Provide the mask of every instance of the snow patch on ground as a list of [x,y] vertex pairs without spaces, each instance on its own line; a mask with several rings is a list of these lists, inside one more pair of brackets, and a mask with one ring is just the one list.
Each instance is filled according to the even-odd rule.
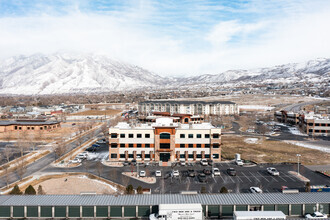
[[[104,185],[108,186],[113,190],[116,192],[118,191],[118,189],[110,184],[107,183],[100,180],[93,179],[93,181],[97,182]],[[82,176],[78,176],[78,178],[86,179],[90,179],[91,180],[90,178],[85,175],[80,175]]]
[[258,138],[248,138],[244,139],[244,143],[245,142],[249,144],[257,144],[259,140]]
[[87,158],[87,160],[91,160],[100,161],[107,160],[109,157],[109,153],[107,152],[100,152],[102,153],[94,152],[89,152]]
[[303,133],[298,129],[295,127],[288,127],[290,133],[295,135],[304,136],[308,136],[308,135]]
[[330,148],[314,145],[307,143],[300,142],[296,141],[283,141],[286,143],[292,144],[306,148],[318,150],[323,152],[330,153]]
[[259,110],[270,111],[275,108],[273,107],[261,105],[239,105],[239,109]]

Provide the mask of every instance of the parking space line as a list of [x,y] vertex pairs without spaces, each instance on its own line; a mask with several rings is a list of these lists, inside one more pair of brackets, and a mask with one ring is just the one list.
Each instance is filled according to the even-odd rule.
[[242,172],[243,175],[251,182],[252,182],[246,175]]
[[290,175],[284,174],[283,175],[293,181],[297,181],[297,179],[295,178],[290,177]]
[[243,181],[238,175],[237,177],[242,183]]
[[287,182],[287,180],[286,180],[280,176],[277,176],[283,180],[283,181]]
[[271,176],[269,177],[273,178],[276,182],[279,182],[275,177]]
[[216,179],[213,177],[212,177],[215,182],[216,183],[217,183]]
[[259,182],[260,182],[259,178],[249,171],[250,174]]
[[259,172],[257,171],[258,174],[268,182],[270,181]]
[[224,183],[224,178],[220,175],[221,178]]
[[235,183],[235,181],[230,177],[232,176],[228,176],[233,183]]

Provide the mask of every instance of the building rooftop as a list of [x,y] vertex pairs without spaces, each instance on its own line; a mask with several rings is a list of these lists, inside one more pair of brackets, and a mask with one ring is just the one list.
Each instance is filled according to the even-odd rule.
[[314,192],[312,193],[297,193],[293,194],[275,193],[268,193],[256,194],[244,193],[238,194],[234,193],[222,194],[196,194],[192,195],[172,194],[130,195],[122,195],[118,196],[112,195],[4,195],[0,196],[0,206],[25,206],[23,205],[35,206],[39,205],[41,206],[80,205],[99,205],[122,206],[134,206],[168,204],[184,204],[199,203],[203,205],[234,205],[269,204],[305,204],[326,203],[330,203],[330,192]]
[[31,126],[36,125],[34,126],[43,125],[52,125],[60,123],[61,122],[56,121],[52,121],[38,120],[18,120],[16,121],[0,121],[0,126],[18,125],[33,125]]
[[138,124],[136,126],[132,126],[126,122],[120,122],[113,128],[122,129],[152,129],[156,127],[176,127],[180,129],[208,129],[215,128],[214,126],[209,123],[191,124],[185,124],[177,123],[173,122],[173,118],[163,117],[159,118],[156,118],[156,122],[152,123]]
[[194,100],[190,101],[186,100],[151,100],[147,101],[144,101],[139,103],[139,104],[156,103],[162,103],[179,104],[236,104],[236,103],[229,101],[200,101]]

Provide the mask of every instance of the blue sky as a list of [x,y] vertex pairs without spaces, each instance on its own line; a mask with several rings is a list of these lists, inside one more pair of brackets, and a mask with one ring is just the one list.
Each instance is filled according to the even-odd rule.
[[0,0],[0,57],[4,58],[15,55],[22,54],[67,52],[90,53],[104,54],[110,57],[138,65],[160,74],[171,75],[195,75],[207,73],[214,74],[231,69],[249,69],[293,62],[299,62],[320,57],[329,57],[330,47],[328,41],[330,37],[329,25],[330,19],[330,1],[322,0],[193,0],[162,0],[142,0],[138,1],[122,0],[21,0]]

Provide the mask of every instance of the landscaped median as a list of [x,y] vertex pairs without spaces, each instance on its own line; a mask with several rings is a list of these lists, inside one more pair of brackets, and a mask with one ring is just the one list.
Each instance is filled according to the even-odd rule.
[[17,184],[22,192],[31,184],[36,190],[41,184],[43,191],[47,194],[79,194],[84,193],[107,194],[123,194],[126,189],[122,186],[97,176],[87,173],[46,173],[48,174],[37,175],[31,176],[26,178],[21,181],[11,184],[8,189],[5,187],[1,189],[1,194],[6,194],[10,193],[13,187]]
[[5,175],[6,171],[7,173],[14,172],[17,168],[18,166],[22,166],[23,165],[25,167],[32,163],[49,154],[51,152],[48,150],[37,150],[39,151],[34,151],[27,154],[21,157],[17,158],[13,160],[8,163],[4,164],[0,166],[0,176]]
[[149,184],[153,184],[156,183],[156,178],[154,177],[137,177],[137,172],[123,172],[122,174],[124,175],[138,180]]

